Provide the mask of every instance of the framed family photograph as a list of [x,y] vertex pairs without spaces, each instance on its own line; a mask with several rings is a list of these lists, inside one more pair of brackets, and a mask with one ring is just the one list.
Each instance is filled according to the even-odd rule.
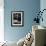
[[24,11],[12,11],[11,14],[11,26],[24,26]]

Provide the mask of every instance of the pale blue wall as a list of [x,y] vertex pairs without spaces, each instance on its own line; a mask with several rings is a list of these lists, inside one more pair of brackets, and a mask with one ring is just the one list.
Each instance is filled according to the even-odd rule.
[[[41,25],[46,27],[46,10],[43,12],[42,18],[43,16],[43,23],[41,20],[40,25]],[[46,9],[46,4],[46,0],[41,0],[40,3],[40,10],[43,11],[41,10]]]
[[[5,36],[5,40],[10,41],[17,41],[21,38],[25,36],[30,30],[31,32],[32,25],[32,21],[35,16],[36,18],[36,14],[34,13],[36,13],[39,8],[40,10],[40,0],[5,0],[4,3],[5,1],[4,6],[5,4],[4,15],[4,22],[5,30],[4,28],[5,32],[4,34]],[[15,9],[15,11],[20,10],[24,11],[24,26],[22,27],[11,27],[11,11],[14,11]]]

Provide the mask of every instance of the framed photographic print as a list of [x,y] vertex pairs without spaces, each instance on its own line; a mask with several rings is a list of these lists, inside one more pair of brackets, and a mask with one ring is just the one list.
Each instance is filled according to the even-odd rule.
[[11,14],[11,26],[23,26],[24,24],[24,11],[12,11]]

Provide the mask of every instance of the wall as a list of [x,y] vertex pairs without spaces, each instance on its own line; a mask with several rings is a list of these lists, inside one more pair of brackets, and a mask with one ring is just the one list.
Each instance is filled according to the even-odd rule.
[[[5,3],[3,4],[5,5],[4,10],[4,32],[5,40],[10,41],[17,41],[21,38],[25,36],[29,31],[31,31],[33,20],[35,16],[36,18],[36,14],[34,14],[40,10],[40,0],[4,0]],[[18,11],[16,10],[21,11],[21,10],[24,11],[24,26],[22,27],[11,27],[11,11]]]
[[[46,27],[46,19],[45,21],[46,17],[46,10],[43,12],[43,16],[42,16],[44,20],[43,19],[43,23],[42,20],[40,23],[41,25]],[[40,6],[41,12],[44,8],[45,10],[46,8],[45,4],[46,6],[46,0],[41,0],[40,2]]]

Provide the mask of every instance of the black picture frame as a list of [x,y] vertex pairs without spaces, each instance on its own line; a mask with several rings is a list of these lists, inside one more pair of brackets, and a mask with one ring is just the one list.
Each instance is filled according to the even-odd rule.
[[20,27],[24,26],[24,11],[11,11],[11,26],[14,27]]

